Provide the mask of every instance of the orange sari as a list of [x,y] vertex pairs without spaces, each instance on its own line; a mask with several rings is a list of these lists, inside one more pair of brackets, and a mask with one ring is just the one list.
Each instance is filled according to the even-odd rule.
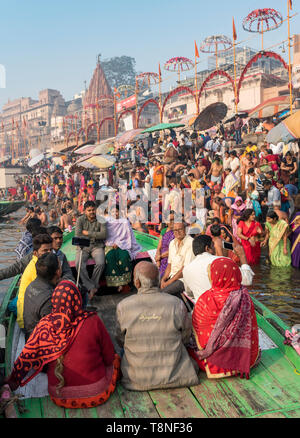
[[159,165],[154,167],[153,176],[153,183],[152,187],[154,188],[163,187],[164,171],[164,167],[163,165]]

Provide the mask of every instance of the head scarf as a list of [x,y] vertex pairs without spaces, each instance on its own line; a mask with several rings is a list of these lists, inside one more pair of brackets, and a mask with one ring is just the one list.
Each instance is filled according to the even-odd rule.
[[[235,200],[234,204],[231,205],[231,208],[239,212],[243,211],[246,207],[246,205],[243,200],[240,196],[239,196],[235,198]],[[243,203],[239,206],[237,204],[237,202],[240,201]]]
[[[200,297],[193,313],[193,327],[199,343],[203,349],[198,352],[199,360],[208,359],[209,363],[230,372],[238,372],[243,376],[249,377],[251,356],[252,324],[252,301],[247,290],[241,286],[242,277],[238,265],[230,259],[226,258],[220,257],[211,264],[211,278],[212,288]],[[200,343],[202,333],[210,329],[210,335],[205,346]]]
[[[42,318],[35,328],[24,347],[21,353],[16,361],[10,378],[22,386],[26,384],[36,376],[40,372],[46,364],[55,360],[69,349],[76,337],[85,320],[96,313],[82,310],[82,300],[80,292],[72,281],[62,280],[55,289],[52,296],[52,313]],[[25,378],[29,373],[29,377]]]

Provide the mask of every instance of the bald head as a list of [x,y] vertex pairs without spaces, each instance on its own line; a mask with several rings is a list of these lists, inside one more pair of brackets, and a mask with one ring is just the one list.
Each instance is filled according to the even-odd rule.
[[144,288],[158,287],[160,279],[159,275],[159,271],[156,265],[150,262],[143,261],[139,263],[135,266],[134,273],[134,282],[137,289]]

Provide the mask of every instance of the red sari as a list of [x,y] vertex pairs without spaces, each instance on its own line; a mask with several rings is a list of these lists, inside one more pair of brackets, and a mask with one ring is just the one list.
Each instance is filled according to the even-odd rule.
[[[255,265],[259,264],[260,260],[261,252],[260,242],[258,240],[253,248],[249,241],[242,239],[241,242],[244,249],[248,264],[251,265]],[[263,231],[259,222],[253,221],[252,222],[249,228],[244,221],[240,221],[237,228],[240,228],[244,236],[249,238],[252,237],[256,237],[260,234],[256,231],[259,229]]]
[[247,290],[241,286],[242,277],[238,265],[228,258],[218,258],[211,264],[211,274],[212,288],[199,297],[193,312],[192,318],[194,338],[196,345],[191,344],[188,349],[189,353],[197,362],[200,368],[206,371],[208,378],[221,378],[239,374],[248,378],[251,369],[256,363],[259,356],[259,342],[257,321],[253,303]]

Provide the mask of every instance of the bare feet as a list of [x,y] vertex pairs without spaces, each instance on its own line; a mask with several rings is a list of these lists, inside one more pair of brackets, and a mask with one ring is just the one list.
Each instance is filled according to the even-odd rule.
[[89,293],[89,299],[92,300],[96,293],[98,289],[96,288],[94,288],[90,290]]

